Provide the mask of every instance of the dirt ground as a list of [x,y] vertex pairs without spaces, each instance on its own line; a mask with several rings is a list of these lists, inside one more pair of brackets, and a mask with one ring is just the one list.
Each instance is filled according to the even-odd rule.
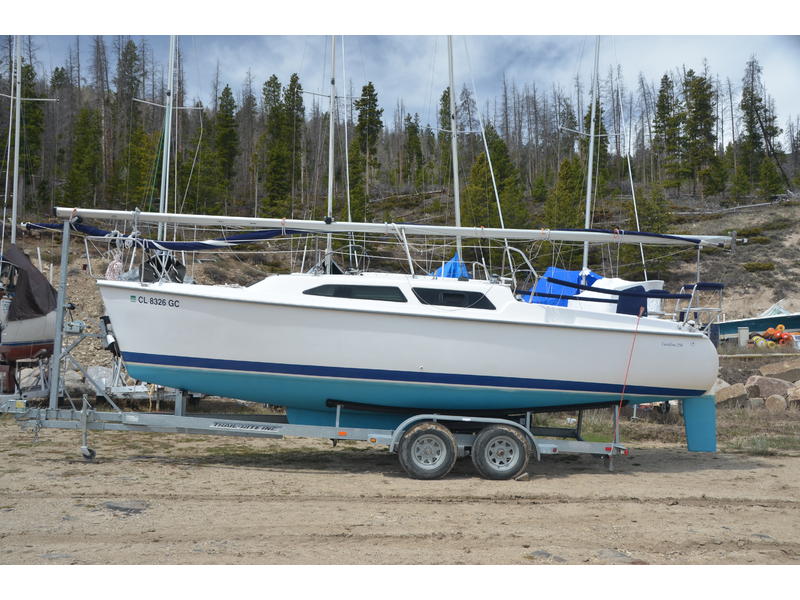
[[631,442],[631,457],[617,458],[612,473],[598,457],[565,455],[531,463],[529,480],[494,482],[477,478],[467,458],[443,481],[418,481],[407,478],[393,454],[359,443],[345,443],[333,448],[328,442],[296,439],[279,440],[118,432],[91,433],[91,444],[98,452],[93,464],[79,456],[80,435],[77,431],[41,430],[38,442],[6,416],[0,424],[0,564],[669,564],[800,564],[800,456],[688,453],[679,443]]

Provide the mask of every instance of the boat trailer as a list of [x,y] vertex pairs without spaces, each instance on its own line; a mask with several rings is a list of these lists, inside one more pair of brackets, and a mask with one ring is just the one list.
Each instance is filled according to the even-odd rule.
[[[535,427],[533,413],[527,412],[518,420],[489,417],[435,414],[418,414],[408,418],[394,429],[348,427],[341,422],[341,405],[337,405],[336,420],[333,426],[290,424],[283,415],[186,414],[187,395],[180,393],[176,397],[174,413],[137,412],[119,410],[98,410],[83,396],[81,409],[35,407],[31,401],[19,395],[0,395],[0,414],[11,414],[22,429],[36,434],[46,428],[71,429],[81,432],[80,452],[87,461],[96,458],[96,452],[89,444],[89,431],[128,431],[278,438],[289,436],[332,440],[334,444],[341,440],[359,441],[387,448],[398,455],[401,465],[410,476],[419,479],[438,479],[448,474],[458,458],[470,456],[479,474],[488,479],[511,479],[526,474],[530,455],[540,461],[543,456],[570,453],[590,454],[608,459],[608,469],[613,472],[615,456],[628,455],[628,449],[619,442],[619,406],[613,406],[613,442],[591,442],[580,439],[580,428]],[[540,437],[539,432],[564,438]]]

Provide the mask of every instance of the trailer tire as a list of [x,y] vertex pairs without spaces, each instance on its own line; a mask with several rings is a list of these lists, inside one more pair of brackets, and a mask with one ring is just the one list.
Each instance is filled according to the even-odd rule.
[[450,430],[442,424],[430,421],[426,421],[417,424],[408,429],[400,439],[398,454],[400,464],[409,476],[416,479],[429,480],[442,478],[448,474],[454,466],[457,456],[457,448],[455,438]]
[[481,430],[477,435],[472,447],[471,457],[474,465],[479,474],[486,479],[497,480],[513,479],[527,470],[531,446],[526,435],[517,429],[506,425],[490,425]]

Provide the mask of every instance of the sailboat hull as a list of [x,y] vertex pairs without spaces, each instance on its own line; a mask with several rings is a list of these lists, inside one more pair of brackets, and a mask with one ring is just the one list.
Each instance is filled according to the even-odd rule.
[[18,321],[8,321],[4,319],[0,325],[0,359],[4,362],[13,362],[51,355],[53,350],[56,320],[55,310],[46,315]]
[[501,291],[494,298],[498,310],[458,309],[362,300],[345,302],[338,298],[317,298],[291,293],[324,282],[326,276],[285,276],[245,289],[100,281],[102,295],[130,374],[135,378],[187,390],[284,406],[291,421],[309,424],[333,424],[335,402],[343,403],[348,426],[389,426],[416,412],[508,412],[620,402],[649,402],[700,396],[713,384],[717,367],[717,353],[704,336],[663,325],[676,325],[622,315],[600,315],[563,308],[528,305],[515,301],[506,289],[509,305],[500,307]]

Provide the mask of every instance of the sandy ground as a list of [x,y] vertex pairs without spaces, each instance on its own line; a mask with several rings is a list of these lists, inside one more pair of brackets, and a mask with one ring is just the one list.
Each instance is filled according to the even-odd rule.
[[751,564],[800,564],[800,456],[757,457],[740,454],[692,454],[676,444],[635,443],[630,457],[616,459],[613,474],[600,459],[587,456],[548,457],[531,465],[529,480],[494,482],[477,478],[468,459],[460,462],[446,479],[426,482],[407,479],[393,455],[360,443],[344,443],[333,449],[327,442],[296,439],[278,440],[117,432],[92,433],[91,443],[99,455],[91,464],[78,455],[79,432],[42,429],[38,443],[6,416],[0,423],[0,564]]

